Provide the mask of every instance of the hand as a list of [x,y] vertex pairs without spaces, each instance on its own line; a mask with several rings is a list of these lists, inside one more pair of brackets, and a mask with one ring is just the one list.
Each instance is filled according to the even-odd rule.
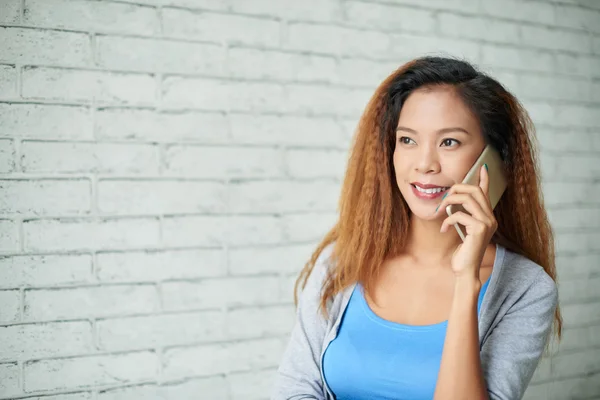
[[459,211],[446,218],[443,222],[440,231],[445,232],[457,222],[466,227],[466,235],[465,239],[454,252],[451,261],[452,268],[456,277],[474,277],[479,281],[479,269],[487,247],[498,226],[489,199],[489,176],[486,167],[482,166],[480,170],[480,179],[479,186],[464,184],[454,184],[447,192],[434,215],[444,210],[448,204],[460,204],[472,215]]

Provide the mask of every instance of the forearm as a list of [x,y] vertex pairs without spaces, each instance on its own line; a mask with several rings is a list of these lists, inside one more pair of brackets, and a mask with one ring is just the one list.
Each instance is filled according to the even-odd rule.
[[481,284],[477,278],[471,278],[457,278],[455,285],[455,290],[448,322],[441,363],[434,398],[436,400],[453,399],[489,399],[482,373],[479,349],[477,306],[478,296]]

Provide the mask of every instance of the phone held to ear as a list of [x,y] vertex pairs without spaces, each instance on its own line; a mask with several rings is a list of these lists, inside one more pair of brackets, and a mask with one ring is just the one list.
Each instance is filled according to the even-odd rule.
[[[479,172],[481,167],[486,163],[488,167],[489,185],[489,199],[493,210],[499,201],[506,188],[507,184],[502,161],[498,152],[488,144],[465,177],[462,183],[479,186]],[[449,216],[459,211],[463,212],[470,215],[460,204],[451,204],[446,207],[446,211]],[[464,242],[466,235],[466,228],[462,225],[457,223],[454,225],[460,237]]]

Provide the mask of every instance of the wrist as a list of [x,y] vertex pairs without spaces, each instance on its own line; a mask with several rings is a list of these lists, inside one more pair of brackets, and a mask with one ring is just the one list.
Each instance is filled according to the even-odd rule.
[[482,285],[478,277],[474,276],[456,276],[455,279],[455,296],[478,296]]

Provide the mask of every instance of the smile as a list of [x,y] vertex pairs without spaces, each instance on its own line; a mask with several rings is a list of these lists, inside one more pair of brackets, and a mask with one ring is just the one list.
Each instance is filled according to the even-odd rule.
[[449,189],[449,187],[441,187],[431,188],[425,189],[415,185],[411,184],[412,189],[415,196],[421,199],[428,200],[435,199],[439,197],[443,193]]

